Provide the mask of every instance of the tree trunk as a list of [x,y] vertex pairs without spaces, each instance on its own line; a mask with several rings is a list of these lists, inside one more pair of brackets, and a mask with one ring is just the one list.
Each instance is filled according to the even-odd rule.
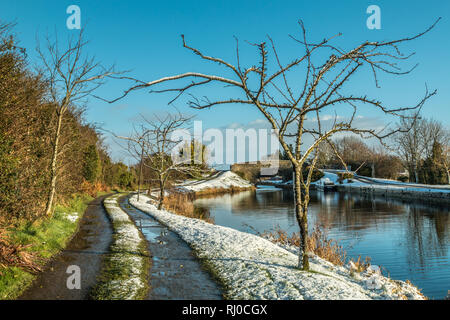
[[59,141],[62,123],[63,112],[59,112],[58,115],[57,126],[54,139],[53,153],[51,165],[51,181],[48,198],[46,209],[46,215],[49,216],[51,215],[53,206],[55,191],[56,191],[57,171],[57,161],[59,149]]
[[307,253],[307,240],[308,232],[307,209],[307,201],[302,200],[301,185],[300,180],[301,168],[298,166],[294,168],[294,193],[295,209],[296,217],[300,230],[300,241],[298,261],[298,269],[309,270],[309,261]]
[[164,199],[164,184],[162,180],[160,180],[160,197],[158,205],[158,210],[161,210],[162,208],[163,201]]
[[417,183],[419,183],[419,165],[417,160],[414,160],[413,163],[414,178],[414,182]]
[[142,150],[140,160],[139,174],[138,181],[138,192],[137,201],[141,200],[140,199],[141,187],[141,180],[143,165],[143,159],[144,147],[142,147]]

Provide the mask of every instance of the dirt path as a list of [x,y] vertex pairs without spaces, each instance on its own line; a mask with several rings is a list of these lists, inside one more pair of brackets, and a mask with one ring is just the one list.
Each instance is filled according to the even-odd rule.
[[129,214],[145,237],[149,244],[149,248],[152,259],[150,273],[150,290],[148,299],[153,300],[171,300],[182,299],[205,300],[215,300],[222,299],[222,291],[219,285],[215,282],[207,271],[203,269],[201,264],[194,256],[190,247],[176,234],[169,230],[147,214],[129,205],[128,201],[128,197],[121,197],[119,201],[121,208]]
[[[78,300],[87,299],[90,290],[96,282],[96,278],[100,270],[103,255],[108,252],[109,247],[112,237],[112,229],[102,204],[103,199],[108,196],[103,196],[94,200],[89,204],[81,221],[79,230],[69,243],[65,249],[47,264],[44,271],[38,275],[38,277],[30,288],[29,287],[19,299],[24,300],[52,300],[56,299],[69,300]],[[80,267],[81,273],[81,289],[77,289],[69,290],[66,285],[67,279],[70,275],[66,273],[67,269],[69,265],[76,265]]]

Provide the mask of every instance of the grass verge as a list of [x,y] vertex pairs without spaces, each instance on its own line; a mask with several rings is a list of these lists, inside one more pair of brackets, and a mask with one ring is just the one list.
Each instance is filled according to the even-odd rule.
[[[25,250],[36,258],[35,263],[42,266],[53,256],[65,248],[67,244],[78,229],[78,223],[88,205],[94,198],[87,195],[76,195],[63,206],[57,204],[52,218],[38,220],[33,223],[29,222],[23,222],[14,227],[7,228],[7,234],[9,239],[13,245],[28,246]],[[18,267],[12,266],[0,266],[0,299],[5,300],[15,299],[21,295],[31,284],[36,277],[36,274]]]

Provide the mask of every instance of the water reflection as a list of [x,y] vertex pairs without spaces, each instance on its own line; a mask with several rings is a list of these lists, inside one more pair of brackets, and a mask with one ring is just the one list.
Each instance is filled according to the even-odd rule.
[[[448,207],[422,203],[351,194],[333,192],[329,193],[312,192],[309,212],[310,228],[319,223],[328,227],[330,237],[339,240],[346,248],[350,257],[363,256],[370,256],[375,264],[381,265],[388,270],[392,278],[410,280],[421,288],[427,296],[434,298],[444,298],[450,288],[450,222]],[[196,199],[195,206],[207,210],[216,223],[249,232],[261,232],[279,227],[290,232],[298,232],[294,209],[292,192],[265,186],[255,192],[251,191],[205,199]]]

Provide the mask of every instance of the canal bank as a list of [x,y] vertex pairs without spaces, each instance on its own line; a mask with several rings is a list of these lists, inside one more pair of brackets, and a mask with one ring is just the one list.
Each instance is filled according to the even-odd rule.
[[[404,183],[399,181],[366,177],[357,175],[351,172],[353,178],[340,180],[337,172],[344,172],[337,170],[324,170],[324,175],[321,179],[310,184],[310,190],[322,189],[318,187],[327,182],[333,184],[336,191],[354,193],[399,199],[408,200],[418,200],[426,202],[442,204],[443,203],[450,204],[450,185],[444,185],[439,186],[410,183]],[[258,182],[258,185],[272,186],[286,190],[293,190],[292,180],[288,181],[275,181],[268,180]]]
[[[317,225],[323,226],[328,238],[339,241],[347,252],[347,257],[356,260],[361,254],[363,261],[366,255],[372,258],[372,263],[381,266],[384,275],[388,275],[393,279],[408,280],[423,290],[424,294],[431,299],[443,299],[450,287],[450,213],[446,204],[433,204],[416,201],[393,199],[355,193],[312,191],[308,213],[311,233]],[[216,224],[255,234],[280,228],[290,234],[298,231],[292,192],[268,186],[258,188],[256,192],[244,192],[233,195],[223,195],[212,198],[203,198],[195,200],[194,207],[207,211]]]
[[419,201],[424,202],[441,204],[445,203],[450,205],[450,188],[440,188],[432,186],[428,186],[420,185],[416,186],[409,184],[393,184],[377,182],[377,180],[365,177],[357,177],[356,180],[350,183],[347,181],[341,184],[337,183],[336,187],[338,191],[343,192],[358,193],[364,195],[371,195],[381,197],[405,200]]
[[200,220],[179,216],[163,210],[157,210],[150,198],[142,196],[139,202],[134,196],[130,200],[130,204],[142,211],[146,212],[175,232],[192,247],[198,257],[204,261],[225,286],[225,297],[231,299],[310,299],[314,300],[329,299],[422,299],[423,297],[416,288],[405,282],[392,280],[370,271],[356,275],[344,267],[335,266],[315,256],[311,256],[311,271],[297,270],[297,256],[265,239],[252,234],[221,226],[210,224]]

